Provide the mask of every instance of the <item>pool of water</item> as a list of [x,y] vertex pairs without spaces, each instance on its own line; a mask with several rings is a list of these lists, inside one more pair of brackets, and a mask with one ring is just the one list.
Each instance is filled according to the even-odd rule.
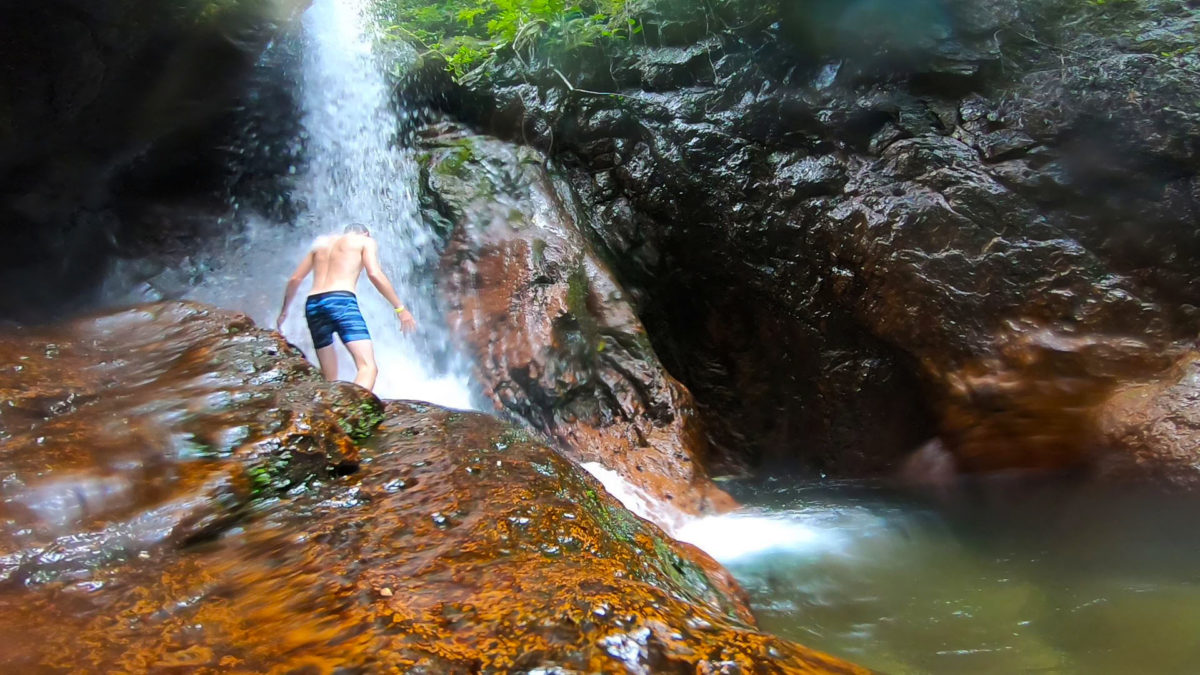
[[1200,501],[1092,487],[1061,481],[980,480],[931,497],[867,483],[798,484],[780,481],[726,485],[747,506],[741,512],[689,522],[678,534],[721,560],[747,589],[762,629],[890,673],[1200,673]]

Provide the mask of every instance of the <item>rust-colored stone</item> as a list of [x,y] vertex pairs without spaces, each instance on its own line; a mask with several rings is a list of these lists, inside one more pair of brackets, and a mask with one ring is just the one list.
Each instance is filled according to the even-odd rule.
[[943,412],[942,439],[913,454],[903,472],[907,479],[920,481],[944,479],[953,466],[968,471],[1039,470],[1083,470],[1103,480],[1147,483],[1170,489],[1200,489],[1200,446],[1196,441],[1200,422],[1195,401],[1200,400],[1200,354],[1176,344],[1167,348],[1137,339],[1093,334],[1075,335],[1029,325],[1012,327],[997,339],[996,355],[973,361],[956,370],[943,372],[927,363],[934,375],[948,384],[941,400]]
[[[359,472],[279,492],[256,486],[254,468],[279,457],[275,448],[322,447],[329,463],[349,457],[351,433],[360,439],[378,419],[378,403],[357,387],[323,383],[277,335],[252,328],[243,318],[193,305],[167,304],[79,322],[62,329],[0,341],[6,354],[23,355],[33,377],[26,391],[6,372],[0,384],[17,413],[5,409],[4,488],[10,505],[34,494],[49,481],[116,481],[129,495],[85,516],[53,522],[35,507],[25,513],[32,536],[7,512],[0,585],[0,666],[7,672],[364,672],[473,673],[537,672],[859,673],[862,669],[756,631],[735,583],[714,561],[632,515],[575,465],[525,433],[488,416],[399,402],[388,405],[386,420],[361,448]],[[160,521],[167,529],[184,521],[163,504],[205,505],[211,496],[201,488],[225,479],[241,490],[232,501],[216,501],[225,517],[198,536],[172,539],[173,547],[119,536],[130,523]],[[182,457],[168,441],[182,433],[216,432],[235,424],[249,427],[249,435],[214,456]],[[110,438],[106,420],[147,417],[136,453],[124,456]],[[51,415],[35,405],[58,386],[89,401]],[[37,549],[17,539],[54,535]],[[43,354],[49,335],[59,346],[56,357]]]
[[708,453],[691,394],[663,369],[624,291],[588,244],[570,190],[544,168],[545,158],[534,150],[452,129],[442,129],[442,134],[424,140],[427,185],[443,216],[453,220],[455,228],[443,257],[443,278],[452,321],[476,356],[479,375],[498,408],[510,411],[553,438],[580,460],[602,463],[661,501],[667,501],[686,512],[726,509],[733,501],[710,482],[703,464]]
[[357,475],[263,511],[255,521],[209,545],[164,558],[112,567],[85,581],[0,592],[0,661],[11,667],[53,670],[80,668],[142,672],[179,666],[193,672],[339,672],[494,673],[561,668],[561,672],[858,673],[861,669],[753,630],[748,612],[730,593],[731,582],[694,550],[678,546],[651,525],[629,514],[590,477],[527,435],[484,415],[453,412],[413,403],[393,403],[381,431],[364,452],[363,470]]
[[0,578],[10,583],[33,583],[78,573],[81,568],[169,542],[179,543],[215,535],[234,521],[255,495],[281,491],[312,477],[327,477],[353,468],[359,458],[353,435],[363,436],[382,415],[377,399],[354,385],[324,383],[300,354],[276,333],[257,329],[248,317],[188,303],[163,303],[80,320],[52,329],[25,330],[0,338],[0,471],[7,477],[0,487],[0,547],[4,552]]
[[1170,368],[1153,380],[1131,384],[1119,388],[1096,410],[1095,419],[1105,452],[1099,468],[1104,476],[1118,480],[1153,480],[1157,484],[1192,490],[1200,488],[1200,359],[1200,353],[1193,350],[1186,353]]

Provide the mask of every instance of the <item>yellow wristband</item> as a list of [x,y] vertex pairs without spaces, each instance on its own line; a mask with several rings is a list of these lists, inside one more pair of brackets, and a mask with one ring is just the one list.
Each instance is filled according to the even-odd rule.
[[407,311],[407,309],[403,306],[401,306],[394,309],[395,313],[399,314]]

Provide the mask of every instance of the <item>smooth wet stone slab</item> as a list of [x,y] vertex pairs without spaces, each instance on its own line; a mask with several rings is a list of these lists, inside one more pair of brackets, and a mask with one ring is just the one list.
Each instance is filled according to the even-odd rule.
[[87,576],[88,569],[165,546],[218,535],[254,498],[352,469],[357,462],[356,435],[362,437],[381,417],[381,405],[371,394],[350,385],[324,383],[298,352],[274,333],[257,329],[246,316],[188,303],[163,303],[75,321],[52,328],[23,330],[0,337],[0,410],[0,581],[21,584]]
[[615,673],[624,672],[775,673],[864,672],[852,665],[757,631],[740,590],[719,564],[628,512],[591,477],[542,442],[492,417],[400,401],[386,406],[353,385],[324,383],[276,334],[255,328],[246,318],[191,304],[162,304],[0,339],[0,348],[29,366],[0,380],[8,405],[0,464],[4,473],[0,602],[0,669],[9,672]]

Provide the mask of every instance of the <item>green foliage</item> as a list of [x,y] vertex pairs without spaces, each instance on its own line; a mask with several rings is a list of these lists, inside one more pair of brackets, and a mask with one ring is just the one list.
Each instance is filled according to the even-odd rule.
[[264,466],[253,466],[248,469],[251,485],[251,491],[253,496],[258,497],[265,495],[274,485],[275,480],[273,477],[269,468]]
[[527,63],[549,54],[628,39],[642,30],[638,14],[650,0],[434,0],[382,0],[384,15],[392,22],[388,32],[394,37],[417,42],[420,46],[445,58],[449,68],[461,82],[475,79],[503,55],[511,55]]

